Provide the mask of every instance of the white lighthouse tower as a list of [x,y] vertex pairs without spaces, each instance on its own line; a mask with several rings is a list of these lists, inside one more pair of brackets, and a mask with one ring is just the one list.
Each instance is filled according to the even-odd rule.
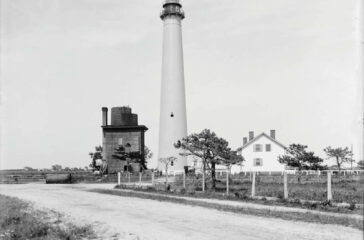
[[[163,5],[163,9],[160,16],[164,23],[163,32],[163,48],[162,71],[161,93],[160,106],[160,119],[159,142],[159,151],[158,158],[164,158],[172,156],[176,157],[177,159],[170,168],[172,170],[182,170],[187,164],[187,158],[179,154],[182,150],[175,149],[173,145],[178,140],[187,136],[187,124],[186,111],[185,94],[184,73],[183,58],[181,22],[184,17],[184,13],[179,0],[166,0]],[[163,171],[164,169],[158,161],[158,168]]]

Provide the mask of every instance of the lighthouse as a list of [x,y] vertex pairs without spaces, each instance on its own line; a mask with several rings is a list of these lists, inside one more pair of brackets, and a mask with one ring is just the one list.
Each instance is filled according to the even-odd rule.
[[[166,0],[163,4],[163,9],[159,17],[163,20],[163,44],[162,67],[161,92],[160,104],[159,141],[159,149],[158,158],[176,157],[177,159],[169,169],[174,171],[183,170],[187,163],[187,157],[179,155],[184,151],[175,148],[173,144],[187,135],[186,101],[185,96],[184,70],[183,61],[182,34],[182,29],[181,22],[185,16],[179,0]],[[163,171],[164,169],[158,160],[158,168]]]

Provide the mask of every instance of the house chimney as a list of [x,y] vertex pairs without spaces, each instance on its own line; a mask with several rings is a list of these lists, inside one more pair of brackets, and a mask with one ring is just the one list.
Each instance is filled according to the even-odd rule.
[[254,131],[249,131],[249,141],[253,140],[254,136]]
[[108,124],[108,118],[107,120],[108,112],[108,108],[106,107],[102,107],[102,126],[107,126]]
[[270,137],[274,139],[275,139],[276,135],[276,131],[274,130],[270,130]]
[[247,137],[244,137],[243,140],[243,146],[247,144],[248,141]]

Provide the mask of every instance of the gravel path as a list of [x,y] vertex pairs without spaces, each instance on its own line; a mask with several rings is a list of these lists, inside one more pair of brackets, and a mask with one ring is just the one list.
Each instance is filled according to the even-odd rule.
[[201,240],[224,239],[228,240],[233,239],[255,240],[260,239],[316,239],[326,239],[330,240],[339,239],[363,239],[363,234],[360,230],[336,225],[327,225],[290,221],[224,212],[216,210],[145,199],[114,196],[83,191],[92,188],[113,188],[111,184],[98,184],[56,185],[34,184],[25,184],[21,185],[0,185],[0,193],[21,198],[33,202],[36,208],[43,208],[52,209],[67,215],[70,220],[78,224],[92,224],[100,239],[171,239],[175,240],[184,239],[197,239]]

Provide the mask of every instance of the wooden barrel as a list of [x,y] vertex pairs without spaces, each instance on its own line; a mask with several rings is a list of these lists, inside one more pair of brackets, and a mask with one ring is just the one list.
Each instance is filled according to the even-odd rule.
[[46,184],[58,184],[71,183],[71,175],[70,173],[66,173],[64,174],[46,174]]

